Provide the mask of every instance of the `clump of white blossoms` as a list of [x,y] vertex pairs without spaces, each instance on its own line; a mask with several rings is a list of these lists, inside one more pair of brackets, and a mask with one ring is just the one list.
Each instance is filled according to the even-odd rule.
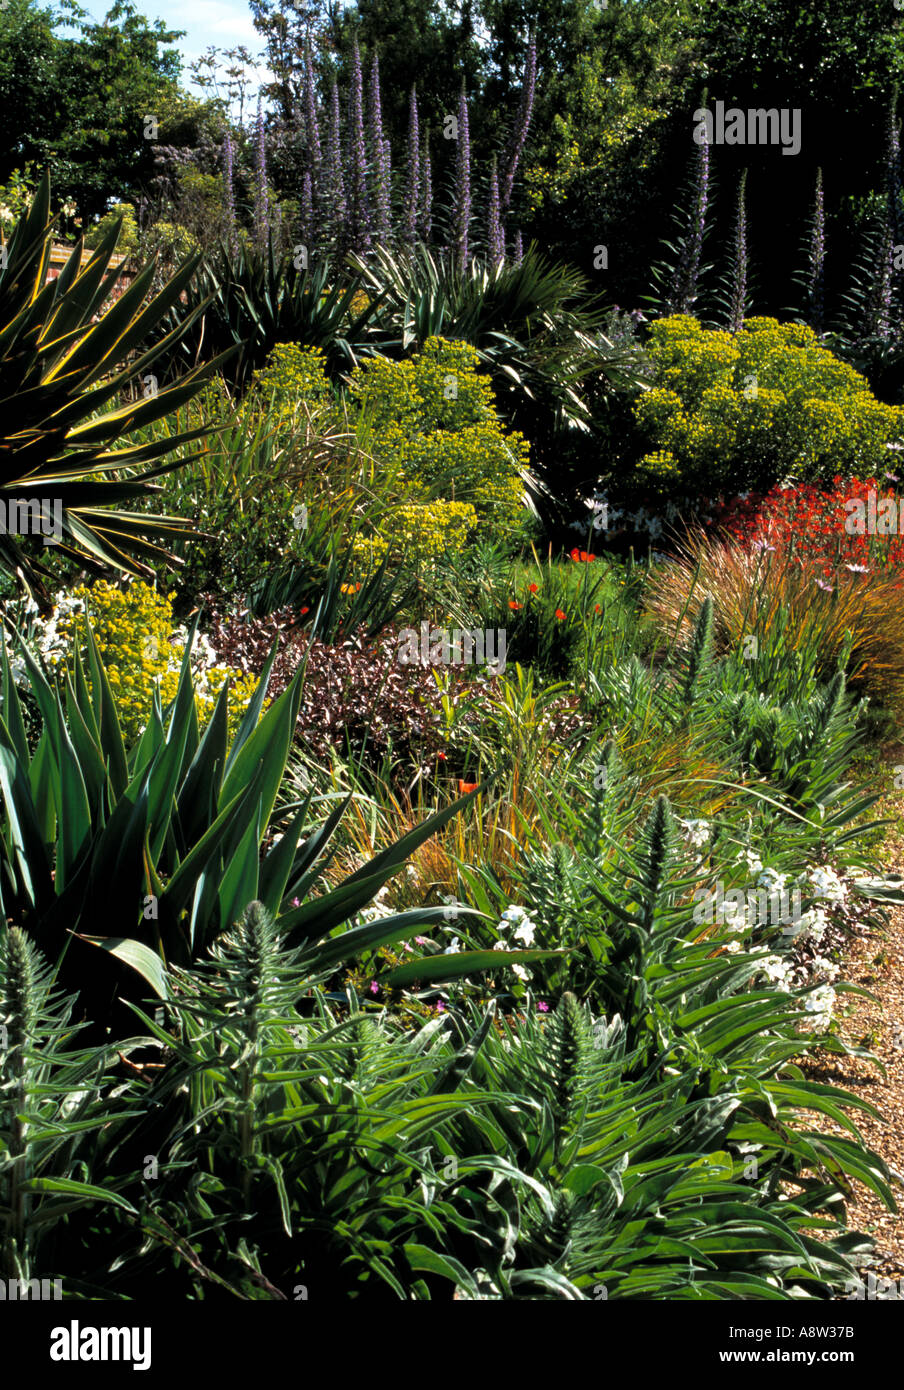
[[682,827],[685,838],[692,848],[699,849],[706,845],[710,837],[711,831],[711,823],[703,819],[678,820]]
[[825,1032],[831,1024],[836,996],[836,992],[830,984],[824,984],[815,989],[803,1002],[804,1011],[810,1016],[808,1021],[811,1028],[817,1032]]
[[[534,944],[537,928],[525,909],[517,905],[510,905],[502,915],[498,927],[500,949],[514,951],[530,948]],[[533,977],[527,968],[516,962],[511,967],[517,978],[525,984]]]
[[838,875],[831,867],[826,865],[817,867],[810,870],[807,876],[809,883],[812,887],[816,896],[831,903],[842,904],[847,900],[847,888]]

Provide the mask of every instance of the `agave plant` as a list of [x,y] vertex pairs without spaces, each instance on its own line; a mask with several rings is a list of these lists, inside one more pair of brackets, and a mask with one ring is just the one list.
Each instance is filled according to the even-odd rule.
[[[43,725],[36,746],[29,746],[21,702],[4,645],[0,672],[3,718],[0,722],[0,913],[19,924],[58,968],[92,1024],[106,1024],[119,991],[137,988],[136,970],[162,997],[165,963],[184,965],[199,957],[234,922],[249,899],[258,898],[275,914],[289,945],[302,948],[306,968],[325,977],[343,961],[446,919],[444,907],[406,911],[334,934],[357,915],[413,851],[468,804],[469,795],[440,810],[331,889],[323,887],[329,844],[352,798],[344,797],[324,816],[321,800],[310,789],[302,800],[276,803],[293,740],[305,672],[304,662],[283,694],[264,710],[274,649],[231,744],[227,735],[228,685],[224,685],[206,729],[199,731],[188,642],[175,698],[165,710],[156,698],[144,732],[131,749],[124,744],[112,690],[89,626],[85,659],[77,651],[70,670],[55,689],[23,646],[22,661]],[[448,959],[442,978],[454,978],[475,967],[475,959],[463,953]]]
[[[104,310],[119,273],[108,269],[120,227],[112,226],[83,268],[81,239],[57,278],[46,283],[52,240],[49,176],[45,174],[31,205],[15,226],[0,262],[0,500],[8,523],[10,506],[27,507],[33,531],[39,518],[52,519],[61,551],[93,569],[112,567],[148,578],[153,574],[142,558],[171,559],[157,539],[189,529],[190,523],[180,518],[109,509],[116,504],[160,491],[151,481],[178,464],[157,464],[176,445],[199,436],[203,429],[158,443],[127,444],[128,433],[168,414],[189,399],[226,357],[216,358],[160,391],[153,370],[159,358],[177,342],[203,307],[198,305],[152,349],[140,346],[188,287],[199,260],[191,257],[157,295],[145,303],[154,273],[154,262],[140,271],[119,299]],[[50,602],[41,577],[48,572],[8,531],[0,536],[0,566],[31,589],[46,609]],[[121,396],[135,383],[144,383],[144,397],[122,405]]]

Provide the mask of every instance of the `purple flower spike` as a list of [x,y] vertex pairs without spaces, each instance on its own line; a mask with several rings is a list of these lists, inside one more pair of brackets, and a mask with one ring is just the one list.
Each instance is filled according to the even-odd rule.
[[411,87],[409,110],[408,149],[404,208],[403,241],[409,249],[413,248],[417,235],[417,221],[420,175],[419,120],[415,86]]
[[319,196],[322,176],[322,156],[316,96],[315,78],[310,44],[308,44],[305,57],[304,78],[304,118],[308,168],[311,175],[313,196]]
[[455,250],[459,264],[463,269],[467,267],[469,256],[469,231],[471,214],[470,158],[469,124],[465,86],[463,80],[459,100],[456,163],[455,218]]
[[389,142],[384,138],[383,129],[378,57],[375,51],[373,58],[370,77],[369,123],[374,177],[374,196],[376,216],[376,236],[379,244],[388,245],[390,237],[390,169]]
[[267,189],[267,176],[264,122],[261,102],[259,97],[257,110],[255,156],[255,235],[260,245],[266,245],[269,229],[269,201]]
[[743,328],[747,294],[748,259],[747,254],[746,185],[746,169],[741,177],[739,185],[735,232],[728,331],[738,333]]
[[224,166],[224,193],[225,201],[227,238],[231,253],[235,256],[237,249],[237,228],[234,189],[234,176],[233,153],[231,138],[227,130],[224,142],[223,154]]
[[363,77],[358,46],[356,40],[353,47],[352,80],[349,101],[348,231],[351,249],[359,253],[365,253],[371,249],[372,233],[367,185],[367,164],[364,133],[363,108]]
[[419,223],[421,239],[426,243],[430,242],[432,227],[432,183],[429,132],[425,130],[423,142],[421,161],[421,182]]
[[522,84],[521,101],[518,118],[510,147],[506,171],[502,184],[501,197],[501,208],[503,213],[509,210],[515,176],[530,126],[536,88],[537,64],[536,41],[532,35],[529,44],[524,78]]
[[331,90],[328,150],[324,173],[324,194],[323,213],[328,223],[331,236],[337,249],[341,250],[345,244],[347,221],[347,215],[340,131],[340,119],[338,89],[334,79]]
[[500,203],[496,156],[492,161],[490,184],[487,243],[489,263],[494,267],[505,259],[505,239],[500,217]]

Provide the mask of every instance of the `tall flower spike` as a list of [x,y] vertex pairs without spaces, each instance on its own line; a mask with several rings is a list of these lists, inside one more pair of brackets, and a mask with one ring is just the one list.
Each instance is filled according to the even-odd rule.
[[886,185],[889,216],[894,241],[899,244],[904,238],[904,204],[902,204],[902,191],[900,141],[897,113],[898,92],[895,88],[889,108],[887,131],[886,170]]
[[361,254],[371,248],[371,229],[367,182],[367,163],[364,132],[363,105],[363,77],[358,46],[356,40],[353,47],[352,79],[349,97],[349,118],[348,221],[349,241],[351,249]]
[[513,260],[516,265],[520,265],[523,260],[523,253],[522,234],[520,228],[515,231],[513,250]]
[[454,229],[456,258],[463,269],[467,266],[469,257],[469,232],[471,213],[470,156],[469,125],[465,85],[463,79],[459,99],[456,162],[455,215]]
[[334,78],[331,89],[328,151],[324,174],[325,205],[323,211],[335,249],[341,250],[345,247],[347,232],[347,213],[341,143],[338,87]]
[[378,54],[374,51],[370,75],[369,112],[370,135],[374,178],[375,228],[379,244],[388,245],[390,237],[390,171],[389,146],[383,132]]
[[822,332],[824,320],[824,305],[825,229],[823,180],[822,169],[817,170],[809,256],[808,292],[810,324],[818,334]]
[[496,157],[494,154],[491,168],[488,217],[487,246],[489,263],[494,267],[505,258],[505,239],[500,217],[500,204]]
[[509,210],[515,177],[530,125],[536,91],[537,55],[535,39],[532,35],[529,44],[524,77],[522,85],[520,108],[510,148],[506,170],[502,183],[501,196],[501,209],[503,214]]
[[269,231],[269,201],[268,197],[264,122],[261,101],[259,97],[257,111],[255,153],[255,235],[259,245],[266,245]]
[[307,165],[311,176],[312,188],[312,196],[320,197],[322,170],[322,154],[317,106],[314,68],[310,42],[308,42],[305,55],[304,74],[304,111]]
[[432,227],[432,181],[429,139],[429,129],[425,129],[421,159],[421,177],[419,227],[421,237],[425,244],[430,242]]
[[710,150],[708,140],[704,140],[698,151],[692,206],[688,216],[687,230],[683,240],[682,252],[672,278],[670,288],[670,313],[690,314],[698,296],[698,284],[703,245],[706,229],[710,195]]
[[419,119],[415,87],[412,85],[409,102],[408,150],[403,218],[403,242],[409,249],[413,248],[417,235],[417,221],[420,175]]
[[742,173],[739,184],[734,243],[728,327],[730,332],[737,333],[743,328],[746,304],[748,269],[746,204],[746,186],[747,170]]
[[309,171],[305,171],[303,178],[301,209],[301,241],[310,251],[316,240],[315,234],[312,183],[312,178]]
[[227,241],[233,257],[237,251],[237,231],[234,186],[234,165],[232,143],[228,129],[225,136],[223,151],[224,173],[224,198],[226,213],[226,227]]

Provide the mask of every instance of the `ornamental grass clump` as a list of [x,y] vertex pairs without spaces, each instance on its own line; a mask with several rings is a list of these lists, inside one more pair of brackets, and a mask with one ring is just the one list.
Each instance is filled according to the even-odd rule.
[[[686,636],[708,596],[714,601],[714,644],[719,655],[731,652],[748,661],[751,678],[763,689],[782,667],[797,682],[813,676],[828,680],[841,666],[852,690],[889,706],[899,705],[904,695],[904,608],[901,603],[903,576],[895,570],[863,573],[843,565],[832,582],[821,577],[821,570],[810,566],[794,549],[749,545],[696,533],[688,535],[675,559],[651,570],[643,598],[647,614],[667,637]],[[798,549],[806,555],[806,538]]]

